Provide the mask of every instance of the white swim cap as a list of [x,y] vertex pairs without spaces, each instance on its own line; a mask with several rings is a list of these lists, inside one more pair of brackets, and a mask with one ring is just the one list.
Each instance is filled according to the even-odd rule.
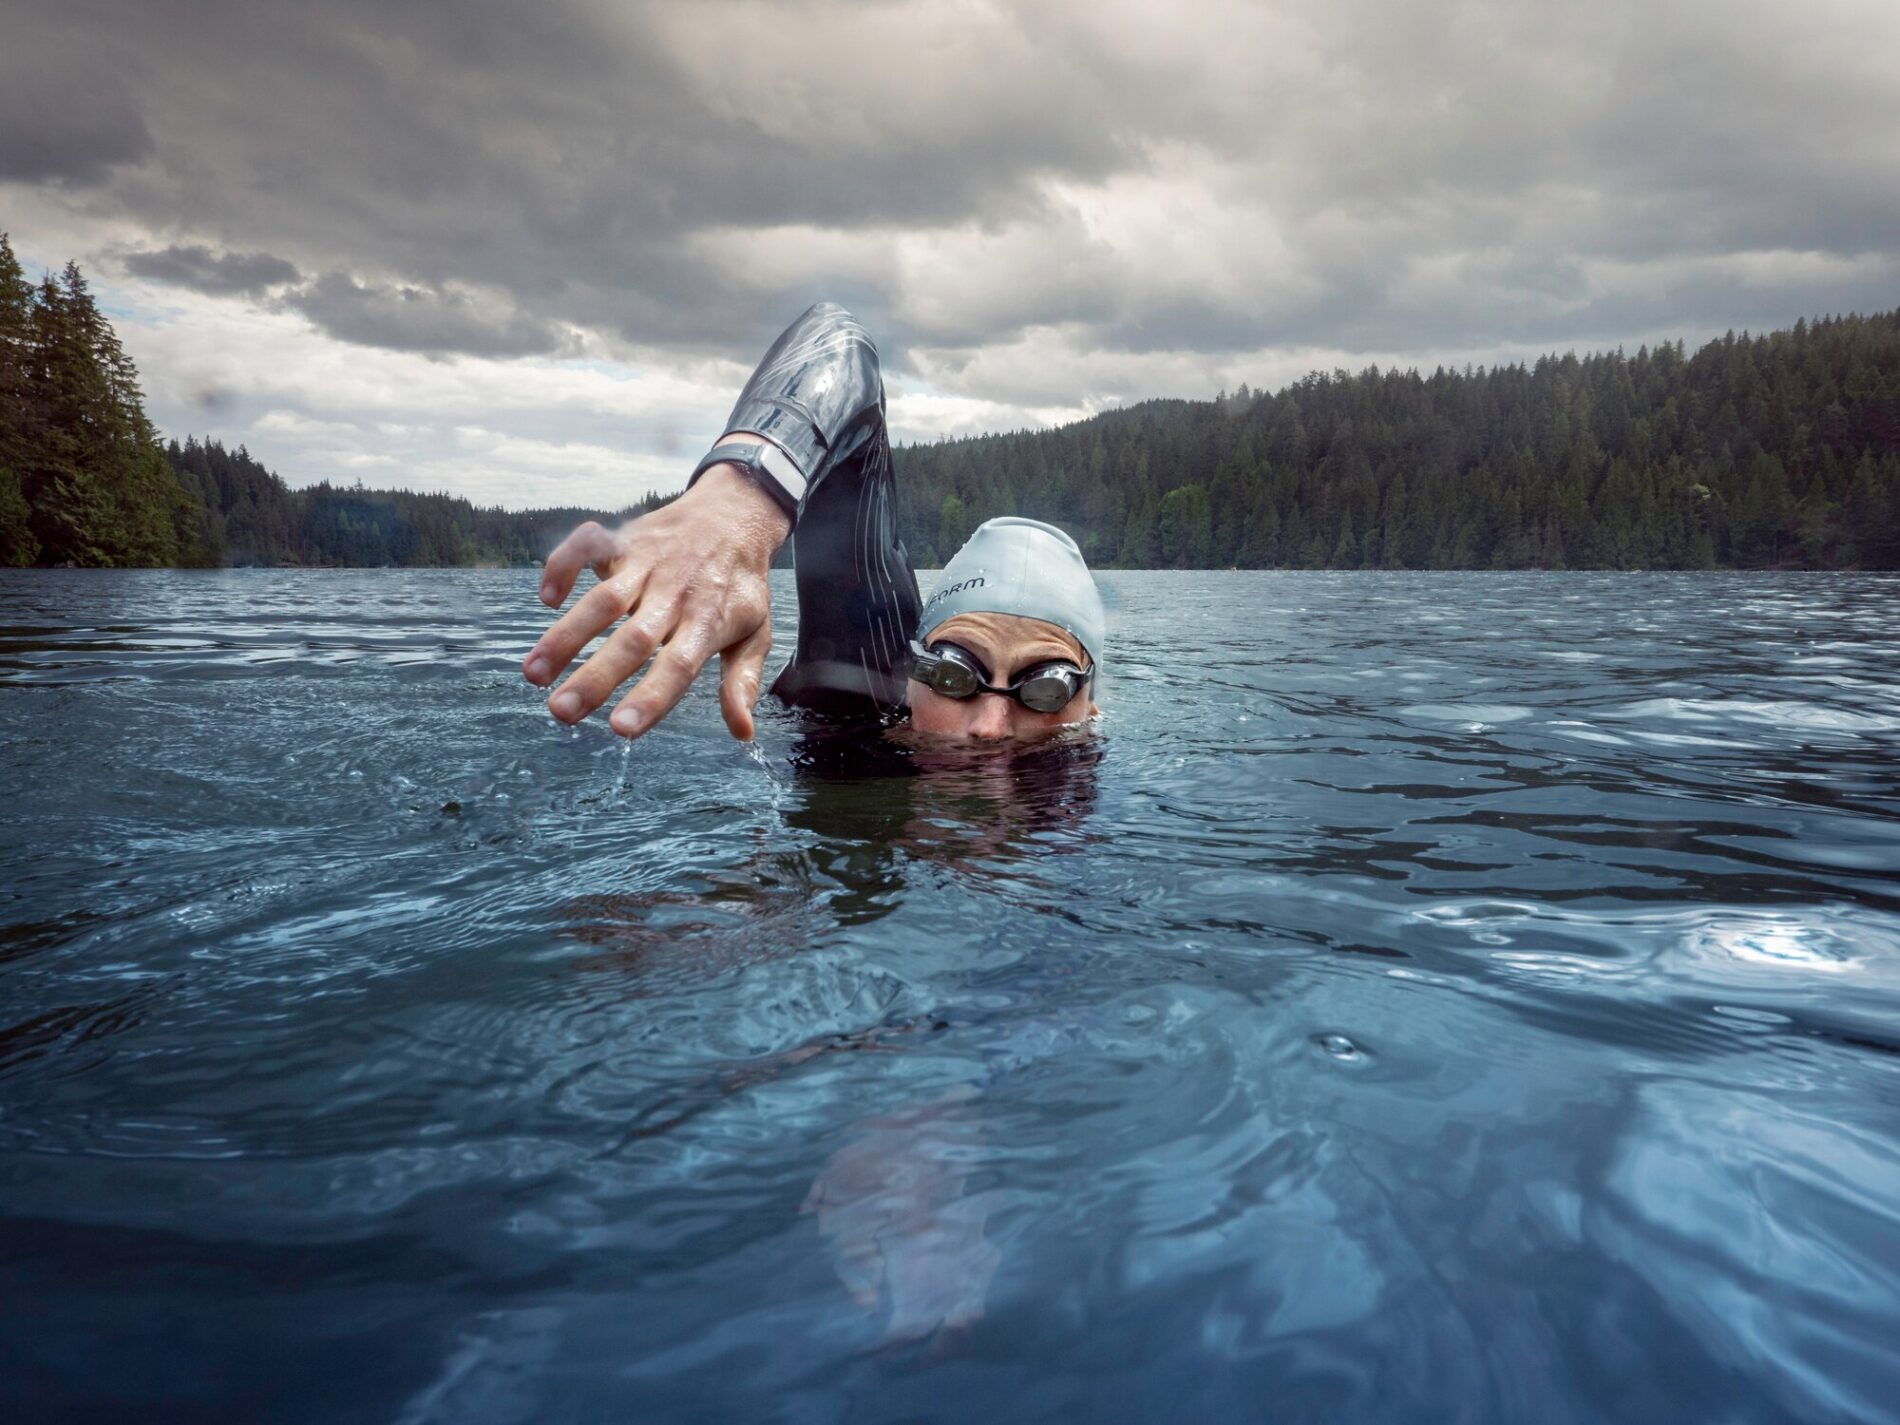
[[1099,673],[1105,649],[1106,615],[1101,596],[1076,543],[1063,530],[1035,520],[1001,516],[982,523],[944,568],[936,589],[923,606],[917,635],[920,640],[955,614],[982,612],[1009,614],[1047,621],[1071,633],[1088,653],[1093,669]]

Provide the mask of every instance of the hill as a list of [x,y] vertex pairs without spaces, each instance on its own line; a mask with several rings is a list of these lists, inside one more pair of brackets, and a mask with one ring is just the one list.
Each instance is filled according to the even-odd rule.
[[[897,449],[900,526],[919,565],[940,565],[982,519],[1005,513],[1043,518],[1073,531],[1092,563],[1105,567],[1560,568],[1900,568],[1900,312],[1799,322],[1789,331],[1717,339],[1689,356],[1680,343],[1485,369],[1316,373],[1280,392],[1145,402],[1056,429],[982,436]],[[573,523],[625,515],[577,509],[516,512],[476,507],[461,497],[322,485],[295,490],[244,450],[192,439],[162,445],[144,413],[136,373],[74,263],[32,287],[0,234],[0,564],[144,565],[427,565],[532,563]]]
[[1763,336],[1728,335],[1687,356],[1681,344],[1485,369],[1316,373],[1274,395],[1241,390],[1210,401],[1150,401],[1057,429],[952,440],[897,451],[902,526],[920,563],[938,563],[980,519],[1009,512],[1049,520],[1073,531],[1093,564],[1130,567],[1521,568],[1900,567],[1900,312],[1819,320]]

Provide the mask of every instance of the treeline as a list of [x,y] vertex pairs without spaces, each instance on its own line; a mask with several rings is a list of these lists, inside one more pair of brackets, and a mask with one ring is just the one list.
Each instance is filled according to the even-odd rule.
[[1727,335],[1687,357],[1680,342],[1638,352],[1541,358],[1533,367],[1315,374],[1275,395],[1241,390],[1211,402],[1152,401],[1053,430],[961,439],[897,451],[902,529],[919,563],[939,564],[981,519],[1009,512],[1048,520],[1073,532],[1093,564],[1128,567],[1530,568],[1900,567],[1900,312],[1822,320],[1760,337]]
[[[235,565],[296,565],[340,567],[494,565],[534,563],[544,558],[553,542],[586,518],[613,521],[626,515],[575,508],[515,512],[474,505],[460,497],[320,484],[294,491],[241,447],[231,452],[217,441],[168,444],[164,452],[179,484],[197,511],[194,533],[198,548],[211,552],[208,562]],[[634,511],[661,502],[654,498]]]
[[[947,441],[897,450],[901,528],[918,563],[940,566],[981,519],[1014,512],[1067,527],[1095,565],[1130,567],[1551,568],[1900,568],[1900,312],[1826,319],[1763,336],[1727,336],[1688,356],[1681,344],[1487,369],[1316,373],[1274,395],[1241,389],[1208,401],[1151,401],[1055,429]],[[135,370],[74,264],[32,286],[0,233],[0,564],[145,565],[429,565],[534,563],[555,536],[598,511],[482,509],[456,496],[317,486],[294,490],[248,454],[213,441],[160,444],[144,412]]]
[[5,234],[0,234],[0,565],[207,566],[230,564],[362,566],[532,563],[542,558],[552,540],[585,518],[617,518],[599,511],[565,509],[516,512],[477,507],[458,497],[319,485],[294,491],[240,447],[233,453],[216,441],[161,444],[144,412],[136,371],[75,264],[30,285]]

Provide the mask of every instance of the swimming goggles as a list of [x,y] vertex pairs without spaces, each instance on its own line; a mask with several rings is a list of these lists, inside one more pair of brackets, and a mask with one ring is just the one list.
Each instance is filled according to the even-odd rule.
[[920,641],[911,640],[912,677],[943,696],[961,701],[982,692],[1010,697],[1029,710],[1042,713],[1060,712],[1091,680],[1093,675],[1071,664],[1058,662],[1035,665],[1006,688],[988,684],[988,671],[975,656],[955,643],[943,642],[927,650]]

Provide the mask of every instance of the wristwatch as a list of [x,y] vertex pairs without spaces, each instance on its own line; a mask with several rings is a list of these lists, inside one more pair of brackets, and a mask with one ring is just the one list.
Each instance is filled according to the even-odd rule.
[[793,459],[780,447],[767,441],[736,441],[716,445],[702,458],[689,479],[689,489],[704,471],[716,464],[730,463],[739,467],[756,483],[768,492],[796,525],[800,506],[809,483]]

